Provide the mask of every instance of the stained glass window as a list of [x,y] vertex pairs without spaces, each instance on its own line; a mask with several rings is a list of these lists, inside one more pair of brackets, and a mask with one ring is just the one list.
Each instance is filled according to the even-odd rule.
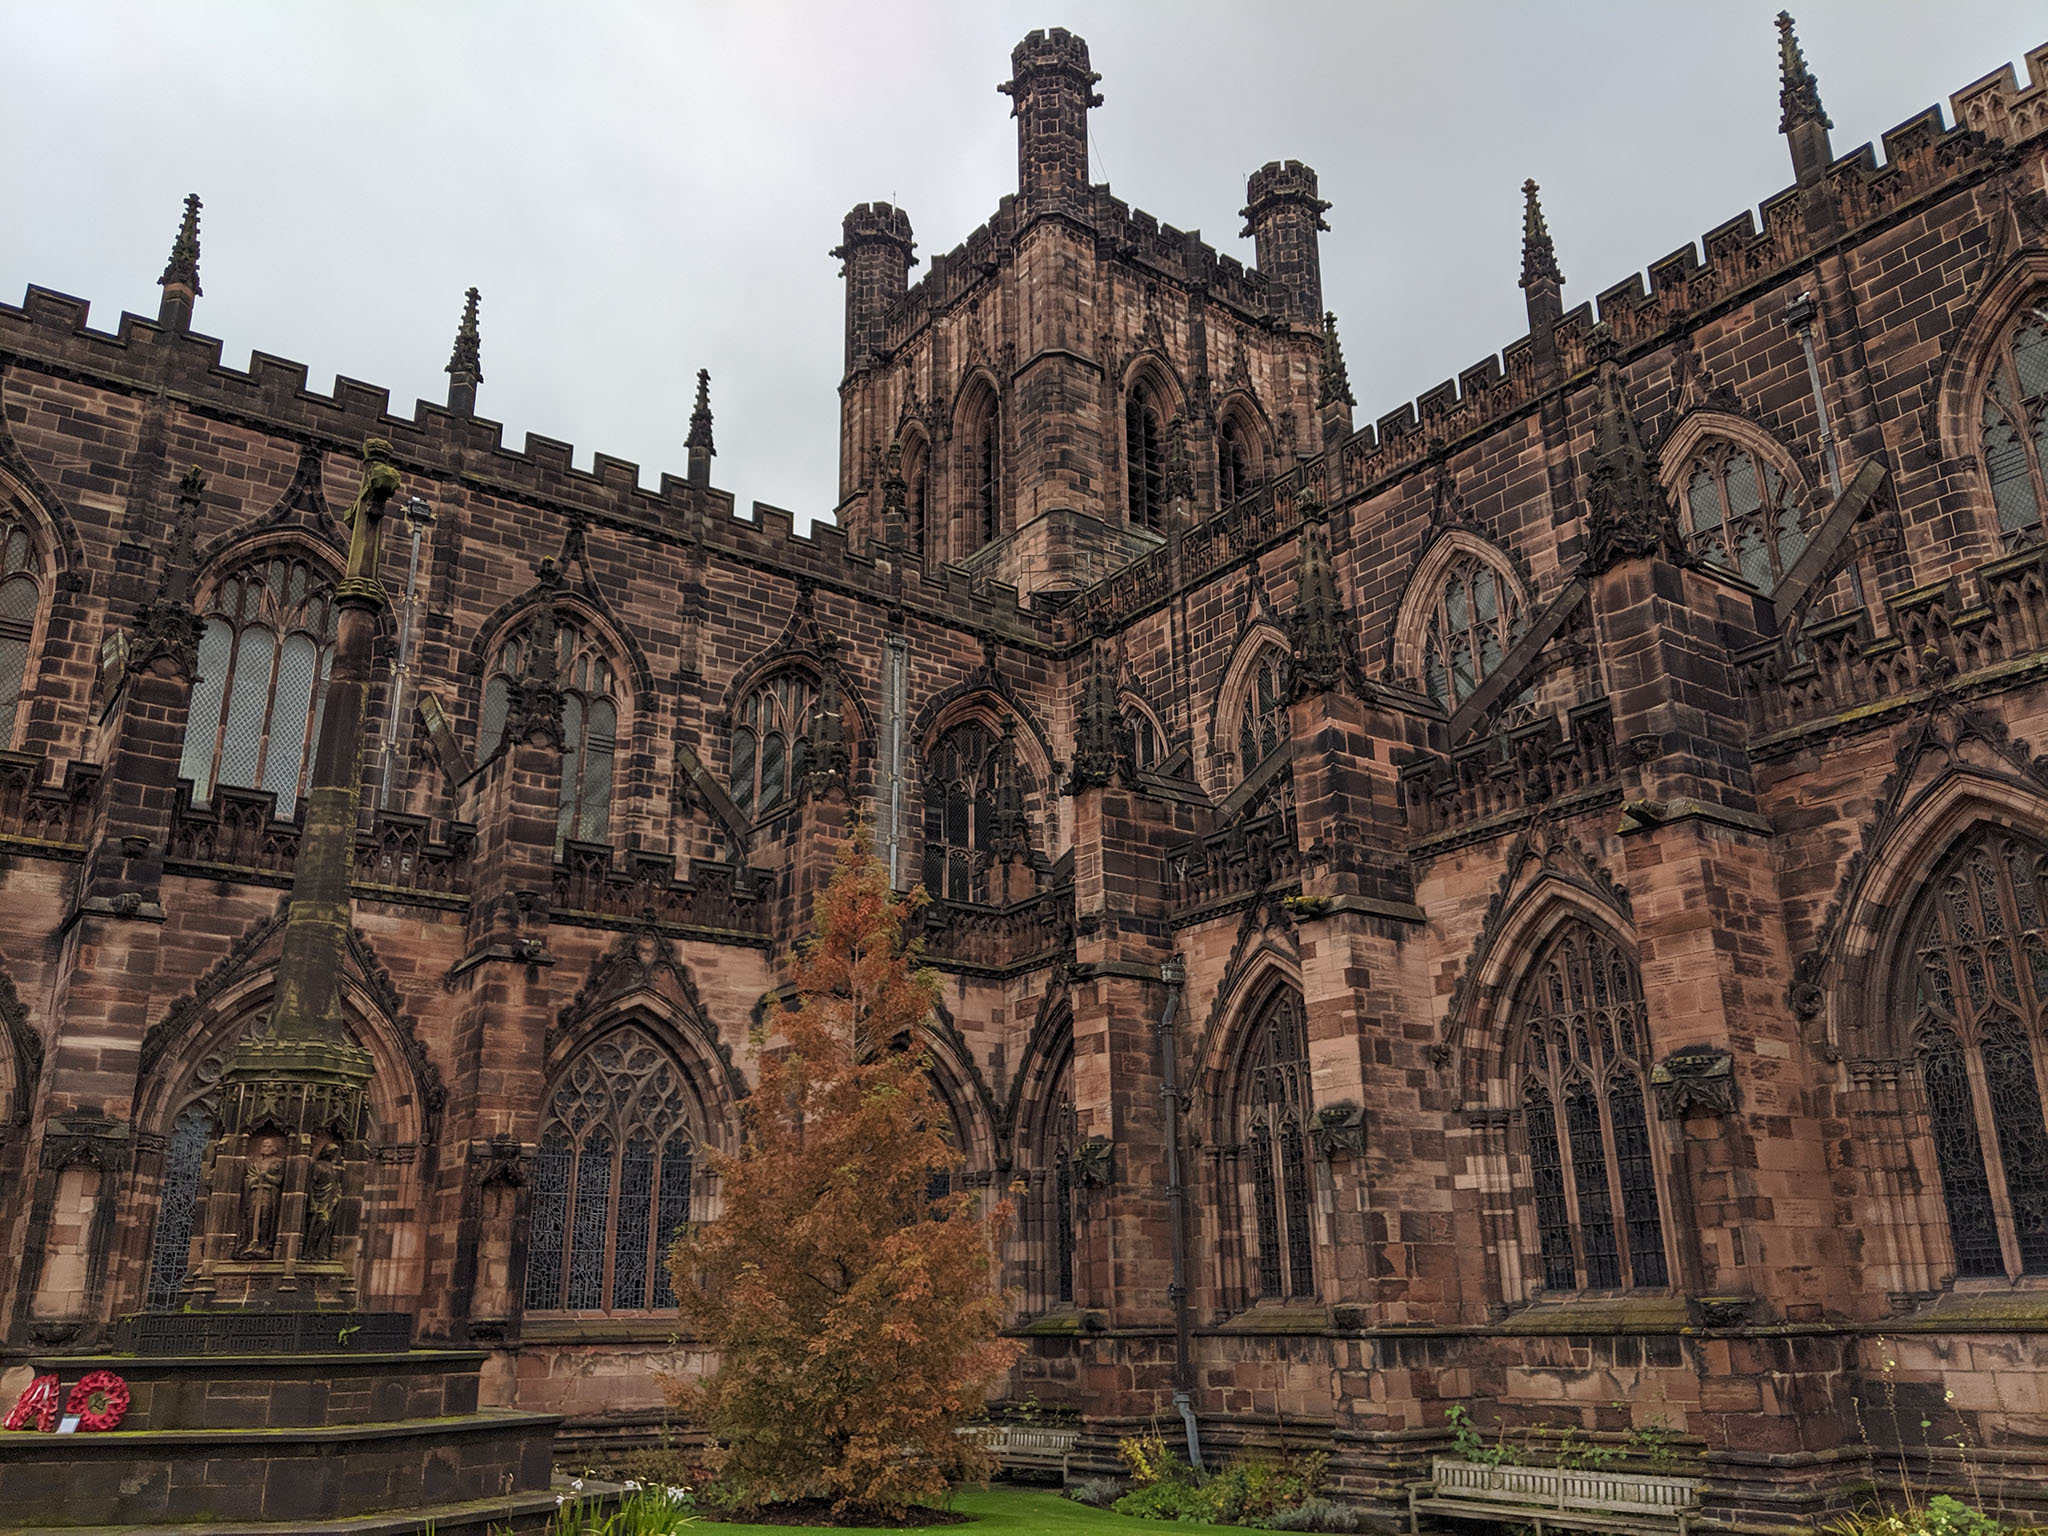
[[1668,1285],[1656,1160],[1645,1111],[1642,1061],[1648,1050],[1646,1010],[1635,959],[1606,933],[1575,919],[1559,928],[1521,984],[1515,1015],[1520,1036],[1523,1120],[1544,1289],[1556,1291]]
[[40,564],[30,532],[19,524],[0,520],[0,746],[12,746],[13,728],[28,678],[28,664],[35,623],[41,606]]
[[1287,659],[1274,648],[1259,658],[1246,685],[1238,723],[1239,767],[1245,777],[1289,739],[1290,727],[1285,687]]
[[292,816],[307,784],[332,663],[336,618],[330,579],[321,568],[303,559],[274,554],[247,562],[218,583],[207,603],[179,775],[192,781],[194,801],[210,800],[214,784],[267,790],[275,796],[280,815]]
[[1305,1135],[1311,1110],[1305,1016],[1299,993],[1282,987],[1266,1002],[1253,1027],[1239,1096],[1255,1230],[1260,1295],[1270,1298],[1307,1298],[1315,1293],[1313,1201]]
[[782,673],[751,691],[737,710],[731,738],[730,781],[732,798],[743,813],[764,818],[794,805],[811,761],[811,743],[820,726],[818,692],[809,676],[794,671]]
[[1515,587],[1505,574],[1474,553],[1456,559],[1441,584],[1427,624],[1423,645],[1423,679],[1430,697],[1452,711],[1498,666],[1527,625]]
[[216,1135],[214,1114],[201,1104],[185,1108],[176,1121],[166,1150],[158,1203],[146,1305],[152,1310],[175,1310],[180,1306],[182,1285],[189,1260],[190,1244],[196,1221],[199,1183],[206,1149]]
[[1916,1045],[1933,1153],[1958,1277],[1985,1278],[2048,1272],[2048,1134],[2040,1092],[2042,1020],[2048,1001],[2048,932],[2044,932],[2044,853],[2038,845],[2000,829],[1980,829],[1956,851],[1920,899],[1896,994]]
[[1684,492],[1688,549],[1697,560],[1735,573],[1768,594],[1802,553],[1808,541],[1804,508],[1788,482],[1775,468],[1730,443],[1716,441],[1698,452],[1687,469]]
[[1981,418],[1981,443],[1999,528],[2013,544],[2037,536],[2048,500],[2048,378],[2048,306],[2037,302],[2009,335],[1989,380]]
[[673,1308],[675,1302],[665,1257],[678,1229],[690,1219],[695,1140],[688,1119],[689,1096],[680,1067],[644,1030],[630,1025],[609,1032],[571,1061],[548,1101],[548,1119],[536,1155],[532,1197],[526,1304],[529,1310],[626,1311]]

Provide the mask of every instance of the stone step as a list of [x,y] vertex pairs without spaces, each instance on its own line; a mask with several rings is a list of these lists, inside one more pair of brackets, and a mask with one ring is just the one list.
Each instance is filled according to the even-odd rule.
[[[442,1536],[547,1536],[559,1505],[554,1491],[433,1505],[397,1513],[382,1513],[335,1520],[246,1521],[232,1520],[201,1523],[62,1527],[66,1536],[418,1536],[429,1529]],[[0,1529],[21,1529],[0,1521]]]
[[211,1527],[238,1521],[313,1531],[319,1522],[454,1503],[533,1497],[551,1488],[555,1415],[499,1409],[443,1418],[320,1427],[131,1430],[63,1435],[36,1433],[0,1434],[0,1517],[32,1530],[158,1524]]
[[480,1351],[414,1350],[402,1352],[277,1356],[49,1356],[32,1361],[34,1371],[56,1373],[66,1391],[87,1372],[106,1369],[124,1378],[132,1398],[121,1430],[184,1430],[315,1427],[445,1418],[474,1413],[479,1407],[478,1372],[487,1355]]

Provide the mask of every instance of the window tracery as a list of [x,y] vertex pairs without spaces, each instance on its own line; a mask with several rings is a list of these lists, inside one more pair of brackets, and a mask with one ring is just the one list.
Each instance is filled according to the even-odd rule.
[[683,1073],[666,1051],[638,1026],[628,1025],[609,1033],[574,1059],[551,1096],[533,1167],[526,1300],[528,1310],[613,1311],[666,1310],[676,1305],[665,1255],[679,1228],[691,1219],[692,1184],[697,1158]]
[[1688,551],[1699,561],[1735,573],[1768,595],[1808,545],[1804,509],[1793,487],[1775,467],[1732,443],[1716,440],[1706,445],[1689,463],[1684,478]]
[[1981,417],[1981,441],[1999,529],[2013,544],[2037,533],[2048,505],[2048,305],[2036,303],[2008,334],[1988,381]]
[[1646,1010],[1635,960],[1604,934],[1582,920],[1572,920],[1554,937],[1522,986],[1518,1007],[1522,1046],[1520,1095],[1544,1288],[1552,1291],[1664,1286],[1668,1281],[1656,1170],[1645,1109],[1642,1062],[1649,1056]]
[[1225,417],[1218,431],[1219,506],[1228,507],[1251,491],[1254,477],[1252,453],[1243,427],[1235,417]]
[[787,670],[751,691],[738,709],[730,743],[731,796],[740,810],[749,816],[766,817],[784,809],[793,802],[812,766],[815,734],[819,726],[819,695],[810,676]]
[[1429,696],[1448,710],[1455,710],[1500,663],[1527,625],[1514,584],[1489,562],[1473,552],[1456,558],[1443,578],[1427,618],[1423,645],[1424,679]]
[[1124,737],[1129,744],[1134,766],[1140,771],[1153,771],[1164,756],[1163,744],[1160,734],[1149,715],[1142,709],[1131,706],[1126,708],[1123,717]]
[[266,790],[275,795],[280,815],[292,815],[304,790],[318,737],[333,654],[336,618],[329,575],[304,558],[274,555],[253,559],[218,584],[209,600],[199,646],[179,775],[192,781],[194,802],[210,800],[214,784]]
[[1267,1001],[1253,1027],[1239,1091],[1240,1131],[1247,1160],[1255,1241],[1257,1294],[1262,1298],[1309,1298],[1315,1293],[1312,1192],[1308,1159],[1307,1128],[1311,1112],[1305,1015],[1301,998],[1291,987],[1281,987]]
[[966,547],[960,552],[963,556],[996,540],[1001,534],[1001,484],[1000,411],[994,393],[985,388],[967,417],[965,466],[966,497]]
[[1127,501],[1129,520],[1133,525],[1155,530],[1164,528],[1166,513],[1165,437],[1161,413],[1149,390],[1135,385],[1126,396]]
[[2044,1001],[2048,1001],[2048,927],[2043,921],[2048,865],[2039,846],[2001,830],[1980,830],[1927,891],[1910,932],[1905,973],[1896,989],[1920,1066],[1931,1139],[1959,1278],[1990,1278],[2048,1272],[2048,1139],[2039,1084]]
[[0,712],[0,745],[12,745],[14,726],[27,677],[35,626],[42,605],[41,563],[30,531],[18,522],[0,520]]
[[[607,654],[570,614],[553,615],[554,672],[562,693],[563,752],[558,802],[556,852],[568,841],[607,842],[620,713],[617,678]],[[481,756],[488,759],[501,747],[513,689],[530,664],[536,629],[530,628],[506,644],[485,687],[480,735]]]
[[[989,867],[1005,846],[1026,839],[1021,808],[1029,788],[1025,771],[1007,742],[982,721],[970,720],[946,730],[927,755],[924,776],[924,835],[923,882],[929,894],[952,902],[989,902]],[[1004,812],[1006,781],[1012,809]]]
[[1238,745],[1241,776],[1247,776],[1290,738],[1290,724],[1286,693],[1287,658],[1274,647],[1260,657],[1246,684],[1238,722]]
[[908,552],[915,558],[924,555],[930,478],[930,452],[922,437],[914,439],[904,456],[903,472],[905,483],[905,535]]
[[188,1268],[191,1239],[197,1223],[199,1186],[205,1152],[219,1133],[217,1118],[205,1103],[190,1104],[177,1118],[168,1141],[158,1199],[146,1304],[152,1311],[175,1311],[181,1303],[182,1284]]

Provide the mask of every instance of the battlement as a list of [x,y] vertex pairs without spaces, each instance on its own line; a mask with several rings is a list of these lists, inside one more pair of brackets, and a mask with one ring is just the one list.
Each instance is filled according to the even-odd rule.
[[916,246],[908,213],[884,201],[858,204],[845,215],[842,224],[844,245],[830,253],[844,261],[850,248],[858,244],[873,242],[900,246],[909,260],[916,260],[910,253]]
[[[0,303],[0,361],[82,379],[123,393],[154,389],[167,382],[190,411],[352,454],[371,435],[388,439],[400,470],[436,481],[462,480],[479,490],[675,544],[699,537],[714,552],[825,588],[871,596],[882,584],[874,559],[828,519],[816,520],[807,536],[795,532],[791,513],[757,504],[752,520],[734,516],[731,492],[693,488],[685,477],[663,472],[654,490],[644,487],[640,465],[598,451],[588,471],[575,467],[573,444],[531,432],[517,450],[504,444],[501,423],[457,414],[434,402],[416,401],[410,420],[394,415],[388,389],[337,375],[331,395],[309,389],[307,365],[255,351],[245,371],[223,365],[219,339],[166,329],[150,319],[124,312],[113,333],[90,328],[88,301],[31,285],[19,307]],[[935,619],[1032,647],[1050,643],[1052,621],[1020,607],[1015,590],[950,572],[935,582],[904,574],[902,604]]]
[[[1247,178],[1247,206],[1241,214],[1254,222],[1267,205],[1285,202],[1307,202],[1317,204],[1319,210],[1329,206],[1318,199],[1318,181],[1316,172],[1300,161],[1270,161]],[[1244,234],[1249,237],[1254,231],[1248,226]]]
[[1016,45],[1011,54],[1012,76],[1020,80],[1028,74],[1043,71],[1060,71],[1083,76],[1090,85],[1101,77],[1091,71],[1088,44],[1063,26],[1049,29],[1035,29]]

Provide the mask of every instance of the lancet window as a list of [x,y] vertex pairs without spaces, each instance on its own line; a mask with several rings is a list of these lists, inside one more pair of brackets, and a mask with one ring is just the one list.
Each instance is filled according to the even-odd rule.
[[1517,1010],[1521,1043],[1520,1095],[1543,1286],[1550,1292],[1668,1285],[1657,1175],[1645,1106],[1642,1063],[1649,1058],[1646,1010],[1635,960],[1607,935],[1586,922],[1573,920],[1553,938],[1522,986]]
[[2048,302],[2036,302],[2008,335],[1988,382],[1981,418],[1982,447],[2000,531],[2016,544],[2039,528],[2048,505]]
[[159,1190],[146,1304],[152,1311],[175,1311],[181,1304],[181,1292],[188,1265],[191,1240],[198,1218],[198,1196],[205,1151],[218,1134],[217,1118],[207,1105],[195,1102],[179,1114],[168,1139]]
[[994,541],[1001,533],[1001,482],[1000,413],[993,393],[985,390],[967,417],[965,462],[967,546],[963,555]]
[[1281,987],[1266,1001],[1252,1028],[1239,1089],[1241,1158],[1253,1221],[1256,1291],[1261,1298],[1308,1298],[1316,1291],[1308,1130],[1311,1108],[1305,1015],[1301,998],[1292,988]]
[[1243,427],[1234,417],[1225,417],[1218,430],[1219,506],[1226,508],[1249,492],[1254,478],[1252,453]]
[[1504,574],[1476,554],[1458,557],[1442,580],[1427,619],[1423,646],[1424,682],[1430,696],[1448,710],[1455,710],[1497,666],[1526,626],[1518,595]]
[[916,439],[905,452],[903,463],[905,483],[905,534],[907,551],[913,556],[920,557],[924,554],[930,483],[930,453],[922,439]]
[[1934,1155],[1959,1278],[1994,1278],[2048,1272],[2048,1137],[2040,1090],[2044,1003],[2048,1003],[2048,932],[2042,916],[2048,893],[2048,857],[2039,845],[2006,832],[1985,830],[1974,836],[1921,898],[1896,994],[1905,1011],[1921,1073]]
[[1142,709],[1131,707],[1125,710],[1123,718],[1123,732],[1128,742],[1135,767],[1141,771],[1150,771],[1156,768],[1164,755],[1161,735],[1148,714]]
[[1141,386],[1131,388],[1126,401],[1126,439],[1128,512],[1132,525],[1157,530],[1164,527],[1166,512],[1166,447],[1161,415],[1154,397]]
[[[563,753],[558,802],[556,847],[558,853],[566,841],[607,842],[620,717],[617,677],[605,652],[573,618],[557,615],[553,622],[554,675],[562,694]],[[518,679],[531,668],[533,644],[548,644],[543,626],[533,626],[507,643],[485,688],[480,736],[481,755],[488,759],[502,744],[511,698]]]
[[1792,486],[1776,468],[1729,442],[1712,442],[1693,457],[1684,478],[1688,549],[1695,559],[1737,574],[1761,591],[1770,592],[1807,546],[1806,514]]
[[291,815],[306,787],[319,730],[333,654],[336,621],[331,582],[323,570],[304,559],[281,554],[251,560],[218,584],[209,599],[199,645],[180,774],[192,782],[194,801],[210,800],[214,784],[266,790],[275,795],[280,814]]
[[526,1299],[528,1310],[571,1312],[665,1310],[677,1305],[665,1257],[679,1229],[690,1221],[698,1151],[688,1117],[688,1093],[680,1067],[642,1028],[630,1024],[604,1036],[572,1061],[551,1094],[533,1165]]
[[41,607],[41,568],[33,536],[21,523],[0,520],[0,712],[0,745],[11,745],[14,727],[24,689],[36,621]]
[[749,692],[736,714],[730,742],[730,780],[732,800],[746,815],[767,817],[790,806],[812,766],[814,737],[819,725],[819,699],[815,685],[807,675],[788,670]]
[[1288,740],[1290,731],[1286,693],[1286,657],[1276,649],[1270,649],[1260,657],[1246,683],[1238,720],[1238,744],[1241,773],[1247,775]]

